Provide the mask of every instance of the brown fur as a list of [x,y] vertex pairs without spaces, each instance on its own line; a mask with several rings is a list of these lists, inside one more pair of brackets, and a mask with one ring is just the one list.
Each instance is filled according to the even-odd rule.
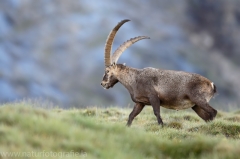
[[125,66],[121,64],[113,64],[106,68],[105,74],[102,82],[102,86],[107,89],[112,87],[118,82],[124,85],[129,92],[132,99],[136,104],[133,110],[129,116],[129,119],[127,125],[131,125],[133,119],[141,112],[145,105],[152,105],[154,113],[156,116],[159,124],[163,124],[160,114],[160,106],[171,109],[178,110],[192,108],[203,120],[208,121],[213,120],[217,113],[217,111],[211,107],[208,103],[214,94],[217,87],[212,87],[211,81],[204,77],[197,74],[180,71],[166,70],[151,68],[137,69]]

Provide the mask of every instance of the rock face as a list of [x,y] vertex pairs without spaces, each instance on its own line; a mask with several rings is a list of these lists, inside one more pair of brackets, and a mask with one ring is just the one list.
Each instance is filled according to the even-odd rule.
[[[0,101],[5,102],[29,98],[40,98],[51,101],[62,107],[81,107],[93,105],[115,105],[126,106],[131,102],[128,92],[119,84],[108,91],[103,90],[100,85],[101,80],[104,69],[103,56],[105,41],[109,32],[116,23],[125,18],[130,18],[132,22],[123,26],[118,33],[114,43],[113,50],[127,39],[140,35],[151,36],[150,40],[140,41],[126,51],[118,61],[133,67],[141,68],[150,66],[159,68],[181,70],[199,73],[214,81],[218,88],[219,95],[214,101],[226,110],[225,104],[233,105],[239,103],[240,96],[239,71],[240,64],[236,59],[240,54],[236,51],[239,46],[240,40],[235,36],[228,40],[227,36],[232,27],[234,32],[229,35],[236,35],[240,34],[239,15],[234,3],[240,3],[231,1],[226,4],[221,1],[219,8],[206,0],[192,2],[188,0],[153,1],[149,2],[128,1],[126,0],[115,2],[108,0],[103,2],[83,0],[79,1],[53,0],[48,1],[16,0],[0,0],[0,89]],[[220,12],[225,17],[225,21],[214,21],[214,17]],[[213,19],[204,19],[200,14],[204,9],[207,16],[213,16]],[[224,27],[218,30],[216,23],[220,24]],[[214,8],[206,11],[205,5]]]

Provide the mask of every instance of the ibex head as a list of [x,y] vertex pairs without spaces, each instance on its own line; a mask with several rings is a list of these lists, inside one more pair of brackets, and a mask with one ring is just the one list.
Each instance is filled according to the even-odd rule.
[[145,36],[141,36],[133,38],[125,42],[120,46],[118,48],[111,57],[111,51],[113,42],[116,34],[119,29],[122,25],[131,20],[125,19],[118,23],[113,29],[108,36],[105,46],[105,73],[102,80],[101,84],[104,88],[108,89],[114,86],[118,81],[117,77],[116,79],[116,74],[118,69],[116,64],[119,58],[124,51],[133,44],[138,41],[144,39],[149,39],[149,37]]
[[116,65],[114,62],[113,64],[105,68],[105,73],[103,77],[103,79],[101,83],[102,86],[106,89],[108,89],[114,86],[118,81],[118,80],[115,75],[116,69]]

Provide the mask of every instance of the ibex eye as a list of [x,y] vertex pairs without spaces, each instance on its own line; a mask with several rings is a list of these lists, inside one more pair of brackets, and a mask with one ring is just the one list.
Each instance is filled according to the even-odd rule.
[[108,69],[106,72],[107,73],[109,73]]

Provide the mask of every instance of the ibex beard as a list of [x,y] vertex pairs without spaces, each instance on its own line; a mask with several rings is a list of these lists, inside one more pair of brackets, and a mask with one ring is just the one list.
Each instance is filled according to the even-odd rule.
[[133,38],[125,42],[111,55],[111,49],[114,38],[119,28],[125,23],[130,21],[126,19],[118,23],[110,33],[107,39],[105,47],[105,73],[101,85],[106,89],[113,87],[116,83],[120,82],[129,91],[132,101],[135,102],[135,105],[131,113],[130,113],[127,125],[130,126],[133,120],[142,110],[146,105],[152,105],[154,114],[157,118],[158,124],[163,125],[163,122],[160,115],[160,106],[170,109],[179,110],[183,109],[192,108],[197,114],[200,117],[207,122],[212,120],[216,117],[217,111],[209,105],[209,102],[216,92],[216,87],[213,82],[206,78],[198,74],[179,71],[158,69],[149,67],[142,69],[138,69],[129,67],[122,64],[117,64],[118,59],[125,50],[130,46],[136,42],[143,39],[150,39],[146,36],[141,36]]

